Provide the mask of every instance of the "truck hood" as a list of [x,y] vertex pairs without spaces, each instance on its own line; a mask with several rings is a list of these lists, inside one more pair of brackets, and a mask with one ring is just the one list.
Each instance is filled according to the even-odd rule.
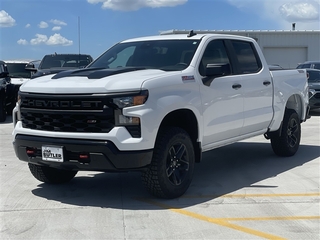
[[174,74],[174,72],[168,72],[156,69],[127,68],[111,69],[107,69],[87,68],[85,69],[64,71],[54,75],[49,75],[33,79],[27,82],[20,87],[20,91],[24,92],[57,94],[55,93],[66,94],[79,93],[81,94],[96,93],[117,92],[130,91],[140,90],[144,81],[156,78]]
[[16,77],[11,77],[11,83],[15,85],[21,85],[27,81],[31,79],[30,78]]

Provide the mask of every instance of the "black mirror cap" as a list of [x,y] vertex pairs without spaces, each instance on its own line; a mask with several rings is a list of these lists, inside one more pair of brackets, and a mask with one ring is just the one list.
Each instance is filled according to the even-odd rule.
[[32,71],[37,71],[37,68],[35,68],[34,64],[31,62],[27,64],[26,63],[25,70]]
[[226,76],[231,74],[231,70],[230,65],[229,63],[218,63],[214,64],[207,64],[205,71],[205,75],[208,76]]

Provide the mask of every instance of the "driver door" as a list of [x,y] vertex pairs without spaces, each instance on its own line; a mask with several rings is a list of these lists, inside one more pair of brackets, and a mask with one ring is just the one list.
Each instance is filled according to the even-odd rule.
[[243,96],[241,87],[239,88],[241,81],[241,76],[233,75],[232,74],[233,69],[230,69],[231,74],[224,76],[205,76],[205,71],[204,70],[207,64],[229,64],[230,68],[231,68],[231,62],[228,56],[224,41],[225,40],[213,40],[209,42],[203,54],[199,67],[199,77],[203,83],[200,87],[200,91],[202,95],[203,123],[204,128],[203,141],[203,150],[210,149],[217,145],[221,145],[223,142],[240,135],[241,129],[243,125]]

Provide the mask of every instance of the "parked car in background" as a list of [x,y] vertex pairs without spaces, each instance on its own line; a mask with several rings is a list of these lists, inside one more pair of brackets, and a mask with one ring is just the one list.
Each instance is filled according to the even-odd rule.
[[34,68],[34,63],[33,65],[34,60],[5,60],[5,63],[7,67],[9,74],[10,79],[11,77],[11,84],[13,84],[15,99],[17,101],[17,97],[20,86],[27,81],[31,79],[31,77],[34,72],[27,70],[26,71],[26,66],[30,65],[31,63]]
[[37,71],[32,75],[32,79],[40,76],[58,73],[65,70],[80,68],[83,68],[93,61],[93,59],[90,55],[84,54],[55,54],[57,53],[49,55],[45,55],[41,61],[38,68],[26,68],[30,71]]
[[11,79],[10,79],[7,67],[4,61],[0,61],[0,122],[4,122],[6,119],[7,114],[11,115],[12,111],[16,104],[15,98],[14,95],[14,88],[12,84],[11,83]]
[[309,102],[310,108],[311,110],[320,109],[320,70],[316,69],[306,69],[307,73],[309,90]]
[[320,69],[320,61],[309,61],[302,63],[297,66],[297,69]]

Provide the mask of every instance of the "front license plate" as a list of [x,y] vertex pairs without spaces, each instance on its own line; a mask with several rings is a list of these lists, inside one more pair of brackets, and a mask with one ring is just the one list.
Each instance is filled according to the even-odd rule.
[[48,161],[59,162],[63,162],[63,151],[62,147],[58,146],[42,146],[42,160]]

